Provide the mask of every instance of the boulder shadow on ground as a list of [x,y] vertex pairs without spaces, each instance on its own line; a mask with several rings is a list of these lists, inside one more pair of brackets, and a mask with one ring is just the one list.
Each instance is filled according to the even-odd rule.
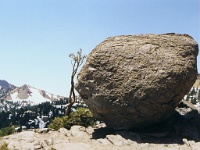
[[[141,128],[130,130],[115,130],[111,128],[107,128],[107,127],[95,129],[92,135],[92,138],[95,139],[106,138],[108,134],[109,135],[119,135],[125,139],[128,140],[134,141],[138,143],[145,143],[166,144],[184,144],[183,139],[192,140],[196,142],[200,142],[200,114],[195,110],[191,110],[185,114],[182,114],[176,110],[174,113],[174,115],[167,120],[166,121],[143,128]],[[181,108],[182,111],[187,108]]]
[[115,134],[115,133],[114,129],[105,127],[101,128],[95,129],[93,133],[92,134],[92,138],[95,139],[106,138],[106,136],[111,134]]
[[[175,118],[171,118],[171,120],[168,120],[162,123],[151,126],[147,128],[139,129],[131,131],[134,132],[138,134],[141,139],[141,142],[144,143],[149,143],[168,144],[183,144],[183,139],[191,140],[196,142],[200,142],[200,115],[195,113],[196,114],[187,114],[183,116],[177,113]],[[123,137],[126,138],[126,136]]]

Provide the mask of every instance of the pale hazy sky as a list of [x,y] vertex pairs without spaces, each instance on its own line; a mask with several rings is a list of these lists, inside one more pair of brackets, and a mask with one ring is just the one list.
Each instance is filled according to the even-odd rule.
[[[158,34],[171,32],[180,33],[185,33],[191,35],[199,44],[200,38],[200,0],[0,0],[0,79],[3,79],[17,86],[21,86],[26,83],[38,88],[57,94],[68,96],[70,87],[71,64],[68,55],[82,48],[84,54],[89,54],[93,48],[105,39],[111,36],[131,34],[152,33]],[[200,70],[200,62],[198,62],[198,67]],[[200,56],[197,60],[200,61]]]

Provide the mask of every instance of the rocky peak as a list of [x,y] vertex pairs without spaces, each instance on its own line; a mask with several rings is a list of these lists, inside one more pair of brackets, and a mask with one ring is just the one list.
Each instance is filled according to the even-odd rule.
[[0,87],[6,89],[11,89],[15,88],[15,86],[9,83],[5,80],[0,80]]
[[17,87],[9,83],[5,80],[0,80],[0,98],[4,98],[7,94],[8,92],[16,88]]

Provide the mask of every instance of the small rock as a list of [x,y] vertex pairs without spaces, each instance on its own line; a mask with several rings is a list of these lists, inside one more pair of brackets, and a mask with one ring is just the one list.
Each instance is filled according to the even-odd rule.
[[57,131],[65,135],[65,136],[69,136],[67,137],[71,136],[71,135],[70,131],[65,128],[61,128]]
[[82,136],[84,138],[90,136],[85,132],[86,130],[86,128],[82,126],[75,125],[71,127],[70,131],[72,135],[72,136],[81,138]]
[[78,130],[81,131],[85,131],[85,127],[77,125],[75,125],[71,127],[70,131]]
[[41,147],[40,143],[35,143],[34,146],[34,150],[38,150],[42,148]]
[[184,144],[187,144],[188,142],[189,141],[185,138],[182,139],[182,140]]
[[125,143],[122,143],[126,140],[120,135],[107,135],[106,137],[108,140],[109,141],[114,145],[117,146],[121,146]]
[[194,147],[195,143],[195,141],[191,140],[192,141],[185,139],[187,138],[183,138],[182,140],[184,144],[185,144],[190,147]]
[[94,133],[94,128],[93,128],[90,126],[86,128],[86,133],[87,133],[92,136],[93,131]]
[[105,145],[112,144],[106,139],[101,138],[96,140],[103,145]]
[[43,128],[41,129],[36,129],[35,132],[38,133],[47,133],[51,130],[48,128]]
[[106,126],[106,124],[105,123],[102,123],[98,124],[94,127],[97,128],[105,128]]
[[124,138],[127,139],[129,139],[131,141],[137,142],[141,142],[142,141],[141,138],[137,133],[124,131],[120,131],[118,132],[116,133],[120,135]]

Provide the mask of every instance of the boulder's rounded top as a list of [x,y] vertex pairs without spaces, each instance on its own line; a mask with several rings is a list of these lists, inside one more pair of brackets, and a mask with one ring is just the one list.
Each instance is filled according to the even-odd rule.
[[198,43],[194,41],[193,37],[187,34],[179,34],[171,33],[167,33],[165,34],[144,34],[128,35],[122,35],[109,37],[105,39],[106,40],[102,42],[102,43],[110,41],[126,41],[131,39],[134,40],[139,40],[139,39],[143,40],[147,40],[158,39],[160,41],[168,39],[168,40],[172,39],[176,40],[173,42],[178,42],[176,41],[183,43],[187,41],[191,42],[191,44],[194,43],[192,44],[196,44]]

